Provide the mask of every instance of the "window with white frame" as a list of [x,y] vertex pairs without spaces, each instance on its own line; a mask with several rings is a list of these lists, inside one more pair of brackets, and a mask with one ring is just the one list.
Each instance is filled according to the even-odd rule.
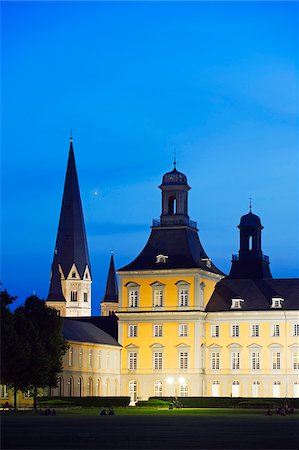
[[100,350],[98,350],[98,368],[101,369],[102,367],[102,351]]
[[131,337],[137,337],[137,326],[136,324],[132,324],[128,326],[128,336]]
[[129,383],[129,394],[130,400],[133,404],[134,403],[137,401],[137,382],[133,380],[132,379]]
[[212,352],[211,355],[211,369],[214,370],[219,370],[220,368],[220,353],[218,352]]
[[186,324],[179,324],[179,337],[187,337],[188,335],[188,325]]
[[292,355],[292,366],[294,370],[298,370],[299,368],[299,352],[293,352]]
[[254,398],[260,397],[260,382],[258,381],[254,381],[252,385],[252,397],[256,397]]
[[153,295],[154,299],[153,298],[154,303],[154,307],[162,307],[163,305],[163,290],[161,289],[156,289],[158,288],[154,289]]
[[76,291],[71,291],[71,301],[73,302],[77,302],[78,292]]
[[272,393],[273,397],[280,398],[281,396],[281,385],[280,381],[274,381],[272,389],[273,391]]
[[242,307],[242,302],[245,300],[238,298],[240,299],[231,299],[231,309],[241,309]]
[[239,325],[235,324],[234,323],[231,327],[231,337],[239,337],[240,335]]
[[294,325],[293,323],[293,336],[299,336],[299,323],[295,323]]
[[106,353],[106,368],[109,369],[110,367],[110,353],[108,350]]
[[260,353],[261,352],[255,351],[251,353],[251,369],[254,370],[259,370],[260,368]]
[[137,368],[137,352],[129,352],[129,370],[136,370]]
[[190,286],[188,282],[184,281],[180,281],[176,283],[176,284],[178,291],[178,305],[181,307],[185,307],[189,305],[189,292]]
[[93,354],[92,349],[89,349],[88,358],[88,362],[89,368],[92,368],[92,360]]
[[180,384],[180,397],[188,397],[188,384]]
[[216,338],[218,338],[220,336],[220,332],[219,325],[211,325],[211,337]]
[[280,328],[279,324],[275,323],[277,324],[272,324],[272,329],[271,333],[272,337],[276,337],[280,336]]
[[138,290],[133,290],[133,289],[129,291],[129,307],[131,308],[138,307]]
[[187,369],[188,367],[188,352],[186,351],[183,351],[179,352],[179,368],[182,369]]
[[73,365],[73,347],[70,347],[68,351],[68,365],[71,366]]
[[78,354],[78,364],[80,368],[82,368],[83,362],[83,350],[84,349],[80,348]]
[[258,324],[252,324],[251,327],[251,337],[259,337],[260,333],[260,328]]
[[83,292],[83,300],[84,302],[88,302],[88,294],[85,290],[85,292]]
[[219,397],[220,395],[220,382],[218,381],[214,381],[212,382],[212,386],[211,393],[212,397]]
[[8,397],[8,389],[7,385],[3,384],[1,384],[1,399],[7,399]]
[[154,396],[157,397],[162,397],[162,384],[161,380],[155,380],[154,385]]
[[153,336],[156,337],[162,337],[163,333],[163,325],[161,324],[154,324],[153,327]]
[[155,351],[153,354],[153,368],[156,370],[161,370],[163,366],[163,353],[160,351]]
[[282,298],[272,298],[272,301],[271,308],[275,309],[278,308],[276,309],[282,308],[282,302],[285,300]]
[[272,352],[272,369],[275,370],[280,370],[281,368],[281,353],[279,352]]
[[231,353],[231,369],[234,370],[239,370],[240,368],[240,353],[241,352],[235,351]]

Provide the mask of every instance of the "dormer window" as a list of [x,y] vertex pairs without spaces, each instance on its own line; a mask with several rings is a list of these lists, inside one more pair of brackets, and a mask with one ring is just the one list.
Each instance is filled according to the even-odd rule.
[[231,299],[231,309],[242,309],[242,302],[245,300],[241,299]]
[[211,268],[211,265],[212,263],[210,258],[202,258],[202,260],[206,265],[208,268]]
[[168,256],[160,254],[156,256],[156,263],[166,263],[168,258]]
[[285,300],[282,298],[272,298],[272,301],[271,308],[276,309],[282,308],[282,302]]

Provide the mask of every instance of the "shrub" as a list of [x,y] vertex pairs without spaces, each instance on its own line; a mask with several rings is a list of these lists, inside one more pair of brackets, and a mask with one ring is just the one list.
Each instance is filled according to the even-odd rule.
[[130,397],[39,397],[38,402],[40,406],[45,406],[49,405],[58,407],[61,406],[69,406],[76,407],[74,406],[87,407],[124,407],[129,405],[130,401]]

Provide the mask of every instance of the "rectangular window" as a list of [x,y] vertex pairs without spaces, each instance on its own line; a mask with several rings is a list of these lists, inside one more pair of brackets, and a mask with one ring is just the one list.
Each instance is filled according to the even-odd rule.
[[186,324],[179,324],[179,337],[187,337],[188,335],[188,325]]
[[154,337],[162,337],[163,329],[163,328],[162,324],[154,324],[153,327],[153,333]]
[[28,389],[23,392],[23,396],[25,399],[29,399],[31,397],[31,393],[30,389]]
[[89,368],[92,368],[92,349],[89,349],[88,360],[89,364]]
[[98,368],[101,369],[102,365],[102,354],[101,350],[98,350]]
[[238,352],[232,352],[231,355],[231,369],[234,370],[239,370],[240,368],[240,353]]
[[137,325],[129,325],[128,330],[128,336],[131,337],[137,337]]
[[240,333],[239,335],[239,325],[232,325],[231,330],[231,336],[234,337],[239,337]]
[[163,305],[163,290],[154,290],[154,307],[162,307]]
[[71,291],[71,301],[73,302],[77,302],[77,293],[78,295],[77,291]]
[[82,368],[83,362],[83,349],[79,349],[78,358],[78,364],[80,368]]
[[299,323],[297,323],[293,325],[293,336],[299,336]]
[[211,369],[214,370],[219,370],[220,366],[220,356],[219,352],[212,352],[211,355]]
[[109,369],[110,367],[110,353],[111,352],[107,351],[106,356],[106,368]]
[[163,361],[163,357],[162,352],[154,352],[153,357],[153,368],[156,370],[161,370],[162,368]]
[[182,369],[187,369],[188,367],[188,352],[184,351],[179,353],[179,368]]
[[88,302],[88,294],[89,293],[85,292],[83,294],[83,300],[84,302]]
[[1,384],[1,399],[7,399],[8,397],[8,390],[7,385],[3,384],[2,386]]
[[188,289],[180,289],[179,292],[179,306],[188,306]]
[[280,329],[279,324],[273,324],[272,327],[272,335],[273,337],[277,337],[280,336]]
[[137,353],[135,352],[129,352],[129,370],[136,370],[137,368]]
[[71,366],[73,365],[73,349],[71,346],[68,351],[68,365]]
[[292,356],[293,362],[293,364],[292,365],[294,370],[298,370],[299,368],[299,352],[294,352]]
[[251,355],[251,369],[254,370],[259,370],[260,368],[260,353],[258,352],[252,352]]
[[259,325],[255,324],[254,323],[251,327],[251,336],[254,337],[259,337],[260,330],[259,329]]
[[280,370],[281,368],[281,353],[279,352],[273,352],[272,355],[272,369],[275,370]]
[[138,291],[136,290],[130,290],[129,293],[129,307],[138,307]]
[[219,325],[211,325],[211,337],[216,338],[218,338],[220,335],[219,329]]

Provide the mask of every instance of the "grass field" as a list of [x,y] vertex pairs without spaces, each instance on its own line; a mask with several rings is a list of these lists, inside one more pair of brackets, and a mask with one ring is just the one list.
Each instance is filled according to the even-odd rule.
[[263,410],[209,409],[177,409],[173,410],[153,408],[115,408],[115,416],[99,416],[99,408],[71,408],[58,411],[56,416],[37,416],[26,413],[8,414],[4,413],[1,418],[2,434],[1,432],[2,449],[147,449],[255,449],[259,450],[270,449],[297,450],[299,441],[298,428],[298,415],[278,416],[280,415],[267,416]]

